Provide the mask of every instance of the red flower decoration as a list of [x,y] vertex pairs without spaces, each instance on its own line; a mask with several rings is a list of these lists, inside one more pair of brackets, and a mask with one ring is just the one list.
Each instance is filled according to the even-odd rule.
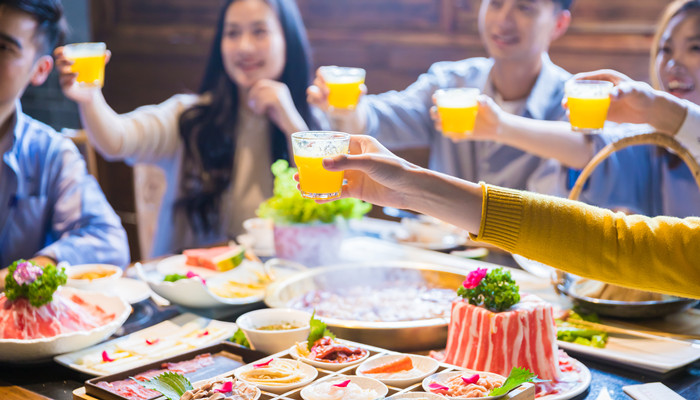
[[465,385],[466,384],[472,384],[477,383],[480,377],[478,374],[475,374],[468,378],[462,377],[461,377]]
[[221,393],[225,393],[232,392],[233,389],[233,385],[231,381],[227,381],[219,388],[214,390]]
[[483,278],[487,275],[488,270],[484,268],[478,268],[475,270],[470,272],[467,277],[463,283],[463,286],[467,289],[473,289],[477,287],[480,283]]
[[252,365],[256,368],[261,368],[269,366],[270,364],[274,359],[275,358],[272,358],[266,362],[256,364]]
[[337,384],[334,384],[333,386],[345,388],[351,382],[350,380],[346,380],[341,383]]
[[105,351],[103,351],[102,354],[102,358],[103,362],[112,362],[115,360],[109,357],[107,352]]

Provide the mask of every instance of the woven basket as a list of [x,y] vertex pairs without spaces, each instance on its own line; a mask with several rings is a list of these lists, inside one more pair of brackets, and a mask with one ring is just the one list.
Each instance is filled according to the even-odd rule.
[[[654,145],[671,150],[683,160],[689,168],[699,188],[700,186],[700,166],[693,156],[688,151],[688,150],[672,137],[664,134],[655,132],[636,135],[623,138],[606,146],[598,152],[584,168],[575,183],[569,196],[570,200],[578,200],[585,183],[597,166],[614,153],[622,149],[633,146],[642,145]],[[557,270],[556,277],[554,284],[555,290],[559,293],[559,286],[563,284],[567,279],[567,273],[563,271]]]

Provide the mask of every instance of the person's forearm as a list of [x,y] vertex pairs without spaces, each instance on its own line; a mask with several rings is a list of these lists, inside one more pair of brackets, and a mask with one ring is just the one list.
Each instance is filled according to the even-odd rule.
[[482,201],[482,189],[480,185],[426,169],[419,168],[411,172],[409,178],[413,189],[406,195],[405,200],[407,208],[425,214],[430,215],[460,227],[472,233],[478,234],[481,223]]
[[653,126],[656,130],[669,135],[675,135],[682,125],[687,113],[687,110],[683,103],[673,96],[667,93],[659,93],[654,100],[654,105],[650,114],[649,124]]
[[585,167],[593,156],[593,145],[585,136],[572,131],[569,123],[560,121],[542,121],[508,114],[503,118],[497,138],[500,142],[543,158],[551,158],[570,168],[581,169]]
[[123,143],[124,129],[119,116],[106,102],[101,92],[96,91],[92,101],[79,104],[79,111],[82,124],[91,142],[101,154],[108,156],[115,156],[119,154],[122,149]]

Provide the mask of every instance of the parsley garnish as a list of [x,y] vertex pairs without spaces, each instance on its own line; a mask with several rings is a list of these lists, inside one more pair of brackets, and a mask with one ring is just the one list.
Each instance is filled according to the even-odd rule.
[[[510,272],[501,268],[496,268],[484,274],[482,269],[483,277],[478,274],[479,270],[473,272],[468,276],[463,285],[458,289],[457,294],[468,300],[469,303],[475,305],[482,305],[492,311],[500,312],[508,309],[512,306],[520,301],[519,287],[512,278]],[[476,279],[478,283],[473,279],[473,275],[476,275]]]
[[67,277],[64,268],[59,269],[52,265],[42,267],[43,273],[30,283],[18,284],[13,276],[19,264],[28,261],[22,260],[17,260],[9,268],[7,276],[5,278],[5,293],[9,301],[21,298],[26,298],[33,307],[39,307],[53,301],[53,295],[59,286],[64,285],[67,281]]

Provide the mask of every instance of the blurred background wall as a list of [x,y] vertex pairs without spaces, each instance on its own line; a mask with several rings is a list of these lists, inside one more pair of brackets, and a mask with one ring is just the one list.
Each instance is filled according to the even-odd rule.
[[[480,0],[297,0],[309,33],[316,65],[331,64],[364,67],[367,71],[367,84],[370,94],[394,89],[400,90],[411,83],[434,62],[485,55],[477,31],[477,16]],[[109,104],[118,112],[127,112],[141,105],[161,102],[177,92],[196,91],[204,68],[221,0],[63,0],[74,34],[70,41],[104,41],[112,52],[112,59],[107,67],[104,94]],[[615,68],[639,80],[647,80],[648,54],[655,23],[667,1],[659,0],[576,0],[573,12],[573,23],[567,34],[552,45],[551,54],[553,61],[573,73],[601,68]],[[136,223],[132,172],[125,164],[99,161],[99,181],[108,198],[121,217],[129,234],[133,260],[140,258],[136,234]],[[25,110],[55,127],[80,127],[73,107],[61,98],[57,83],[53,81],[45,85],[44,92],[29,91],[25,96]],[[420,163],[425,159],[425,149],[418,149],[405,155]]]

